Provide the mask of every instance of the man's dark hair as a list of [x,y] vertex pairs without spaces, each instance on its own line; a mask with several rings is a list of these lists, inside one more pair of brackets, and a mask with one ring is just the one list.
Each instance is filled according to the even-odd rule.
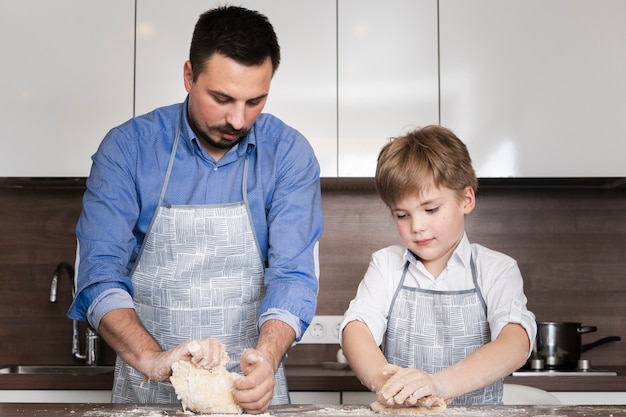
[[259,12],[236,6],[222,6],[208,11],[200,15],[194,30],[190,48],[189,58],[192,68],[194,82],[204,69],[207,61],[215,53],[220,53],[241,64],[248,66],[259,66],[270,56],[274,74],[280,64],[280,49],[277,37],[272,25],[267,18]]

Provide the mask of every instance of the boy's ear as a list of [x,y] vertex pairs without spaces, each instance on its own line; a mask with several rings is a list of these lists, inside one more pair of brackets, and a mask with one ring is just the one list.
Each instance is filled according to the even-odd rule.
[[468,214],[472,212],[475,207],[475,194],[474,189],[470,186],[466,186],[463,192],[463,200],[464,204],[463,209],[464,214]]

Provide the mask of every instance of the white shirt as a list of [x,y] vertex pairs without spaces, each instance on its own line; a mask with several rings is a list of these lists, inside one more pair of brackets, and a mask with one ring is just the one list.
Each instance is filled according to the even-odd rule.
[[527,299],[523,291],[523,280],[516,261],[508,256],[477,244],[470,244],[465,234],[440,276],[435,278],[425,268],[407,249],[399,245],[387,247],[374,253],[363,280],[359,284],[355,298],[351,301],[340,328],[340,333],[348,322],[355,320],[362,321],[367,325],[377,344],[381,345],[387,326],[387,318],[393,297],[400,282],[405,264],[409,260],[409,266],[404,283],[405,286],[440,291],[454,291],[474,288],[470,260],[473,254],[478,284],[487,305],[487,316],[493,341],[507,323],[519,323],[525,328],[530,341],[530,354],[535,341],[537,327],[534,314],[526,308]]

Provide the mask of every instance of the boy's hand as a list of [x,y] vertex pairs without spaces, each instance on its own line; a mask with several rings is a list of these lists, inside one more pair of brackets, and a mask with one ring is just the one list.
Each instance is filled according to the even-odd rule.
[[414,368],[403,368],[393,365],[386,365],[383,369],[383,373],[391,376],[377,394],[379,402],[390,407],[403,407],[418,406],[431,407],[444,405],[445,401],[440,398],[440,391],[434,378],[429,374]]

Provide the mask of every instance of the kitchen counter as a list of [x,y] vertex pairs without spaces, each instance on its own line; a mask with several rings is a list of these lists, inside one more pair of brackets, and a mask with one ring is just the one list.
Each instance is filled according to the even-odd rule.
[[[2,403],[0,407],[0,414],[4,417],[46,416],[73,417],[136,417],[185,416],[194,415],[189,413],[184,413],[180,407],[165,405],[109,404],[74,404],[52,403],[25,404],[15,403]],[[451,406],[443,413],[438,415],[446,416],[481,417],[495,417],[524,416],[528,417],[551,416],[622,417],[626,416],[626,406],[616,406],[477,406],[467,407]],[[270,407],[263,416],[296,417],[318,416],[333,417],[374,417],[378,415],[367,406],[329,405],[287,405]]]
[[[24,375],[0,374],[0,389],[9,390],[44,390],[49,389],[72,390],[108,390],[112,388],[113,372],[95,375]],[[526,376],[516,377],[510,376],[505,379],[505,383],[510,383],[531,386],[549,391],[626,391],[626,366],[606,368],[617,372],[618,376]],[[366,391],[354,375],[351,370],[333,370],[324,368],[320,366],[291,365],[286,367],[288,384],[291,391],[332,391],[336,392],[357,391]]]
[[[510,376],[503,382],[535,387],[549,391],[582,391],[586,392],[595,391],[626,391],[626,365],[617,367],[603,367],[617,372],[617,376]],[[362,386],[351,370],[334,370],[326,369],[320,366],[287,366],[286,371],[289,389],[293,391],[366,391],[366,388]]]

